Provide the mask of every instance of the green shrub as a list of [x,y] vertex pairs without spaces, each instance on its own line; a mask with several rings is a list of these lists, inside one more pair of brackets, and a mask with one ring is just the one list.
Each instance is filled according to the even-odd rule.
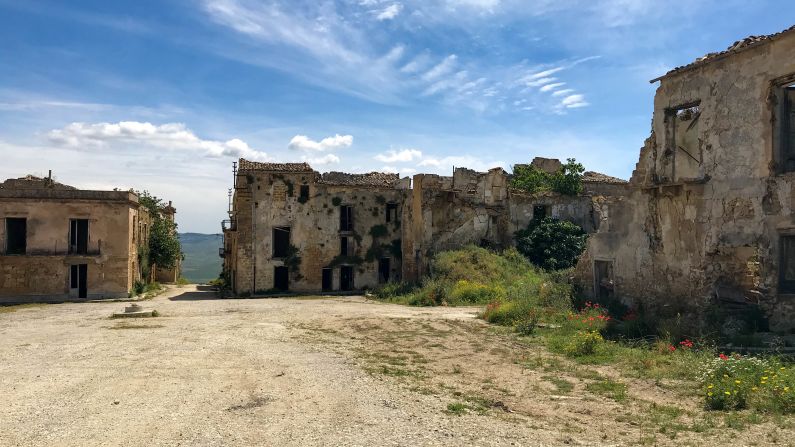
[[138,295],[143,294],[146,288],[146,284],[142,281],[136,280],[134,283],[133,289],[134,295]]
[[518,251],[534,264],[549,270],[567,269],[573,267],[584,250],[587,236],[584,230],[575,224],[548,217],[543,219],[531,221],[526,230],[522,230],[515,233],[516,243]]
[[501,300],[505,298],[505,289],[498,285],[488,285],[477,282],[465,280],[459,280],[453,286],[449,294],[450,301],[449,304],[458,305],[484,304],[496,300]]
[[604,343],[603,337],[596,331],[577,331],[571,338],[564,349],[566,355],[573,357],[591,355],[595,354],[599,346]]
[[405,282],[390,281],[373,290],[373,293],[376,298],[384,300],[388,300],[409,294],[417,288],[413,284]]

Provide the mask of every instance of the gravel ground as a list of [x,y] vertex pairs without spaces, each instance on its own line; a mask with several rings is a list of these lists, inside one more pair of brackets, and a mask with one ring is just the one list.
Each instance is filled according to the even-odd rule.
[[[188,286],[171,290],[142,305],[158,310],[160,317],[143,319],[109,319],[113,312],[123,310],[124,303],[98,303],[27,306],[0,314],[0,445],[43,446],[155,445],[225,446],[272,445],[276,446],[529,445],[632,445],[641,442],[661,445],[766,444],[776,435],[785,444],[794,431],[765,423],[731,434],[690,432],[675,439],[646,433],[631,416],[640,406],[580,395],[586,380],[569,367],[564,375],[575,385],[572,394],[556,393],[549,381],[549,368],[533,369],[520,365],[530,359],[543,366],[548,354],[516,344],[515,338],[475,320],[476,308],[414,308],[374,303],[362,298],[219,300],[211,293]],[[655,391],[650,398],[656,402],[680,402],[682,397]],[[633,382],[630,394],[641,393],[648,384]],[[461,411],[449,411],[450,404],[461,404]]]

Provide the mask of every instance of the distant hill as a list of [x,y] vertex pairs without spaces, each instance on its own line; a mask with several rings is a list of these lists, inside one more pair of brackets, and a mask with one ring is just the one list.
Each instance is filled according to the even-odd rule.
[[213,279],[218,278],[222,268],[222,259],[218,256],[219,249],[222,245],[223,238],[221,234],[180,233],[179,237],[184,255],[184,260],[182,264],[182,275],[191,282],[196,283],[205,283]]

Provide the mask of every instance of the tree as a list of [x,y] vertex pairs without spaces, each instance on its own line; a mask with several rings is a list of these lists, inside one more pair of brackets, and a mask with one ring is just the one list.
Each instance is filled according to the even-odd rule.
[[152,224],[150,230],[148,247],[140,251],[143,253],[148,253],[148,261],[147,265],[151,265],[164,269],[171,269],[175,267],[182,256],[181,247],[178,237],[177,230],[177,224],[171,220],[164,217],[161,211],[163,207],[162,200],[152,195],[146,191],[141,192],[137,192],[140,205],[146,208],[152,218]]
[[548,173],[532,165],[518,165],[514,167],[511,185],[514,188],[523,190],[532,193],[543,191],[552,191],[567,195],[577,195],[581,193],[583,189],[582,182],[582,176],[584,172],[584,167],[573,158],[569,158],[566,163],[562,165],[558,171],[553,173]]
[[525,256],[534,264],[549,270],[556,270],[569,268],[575,265],[585,246],[587,235],[583,229],[574,223],[549,217],[539,220],[534,220],[529,224],[527,229],[515,232],[517,250]]

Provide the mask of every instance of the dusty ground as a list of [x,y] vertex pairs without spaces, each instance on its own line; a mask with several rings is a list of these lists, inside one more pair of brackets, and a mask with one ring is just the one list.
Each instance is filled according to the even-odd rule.
[[[212,293],[185,286],[144,303],[163,314],[152,319],[112,320],[108,316],[124,307],[123,303],[58,304],[0,310],[0,445],[44,446],[141,445],[344,445],[348,446],[435,445],[787,445],[795,434],[790,419],[754,421],[750,417],[730,418],[700,411],[697,403],[671,386],[627,378],[609,368],[577,365],[475,319],[476,308],[414,308],[376,303],[361,298],[217,300]],[[601,385],[627,384],[626,397],[615,388]]]

